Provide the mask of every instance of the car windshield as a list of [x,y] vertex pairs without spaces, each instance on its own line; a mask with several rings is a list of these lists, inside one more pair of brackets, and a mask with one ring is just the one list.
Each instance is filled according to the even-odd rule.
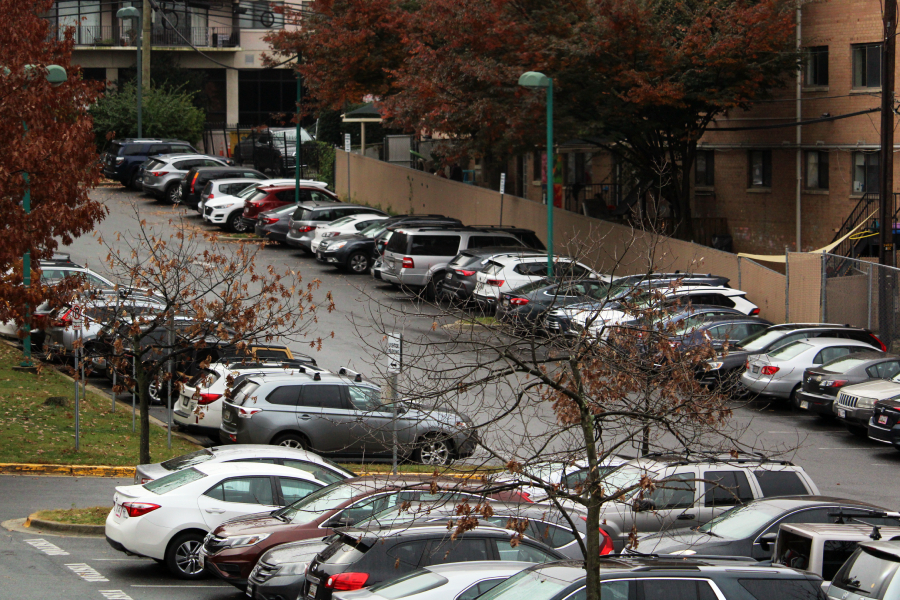
[[352,222],[356,219],[352,216],[347,216],[335,220],[330,222],[325,225],[329,228],[338,227]]
[[524,598],[531,600],[551,600],[561,591],[570,586],[572,582],[565,581],[550,577],[540,571],[535,571],[524,571],[512,577],[486,593],[478,597],[481,600],[520,600]]
[[353,486],[342,483],[336,483],[319,490],[305,497],[300,500],[275,512],[273,516],[281,518],[294,524],[301,525],[314,521],[359,494],[359,490]]
[[846,373],[854,368],[858,366],[864,365],[870,362],[872,358],[861,358],[850,355],[848,356],[842,357],[827,364],[822,370],[829,373],[842,374]]
[[161,495],[208,476],[192,467],[175,472],[150,482],[143,485],[143,487],[154,494]]
[[[638,485],[642,476],[648,475],[652,477],[653,474],[644,469],[640,469],[633,467],[621,467],[610,472],[603,476],[602,475],[601,484],[605,489],[607,494],[614,493],[619,490],[624,490]],[[618,499],[622,502],[627,501],[630,497],[639,491],[638,487],[633,488]]]
[[797,341],[789,344],[770,353],[769,356],[774,359],[781,360],[790,360],[798,356],[813,347],[809,344],[801,341]]
[[377,237],[382,234],[387,227],[379,223],[375,223],[368,226],[359,232],[359,234],[371,239],[373,239]]
[[769,329],[751,335],[738,342],[739,346],[746,350],[753,351],[760,351],[765,349],[769,346],[791,332],[785,329]]
[[170,459],[161,463],[162,467],[170,471],[176,471],[199,464],[209,461],[214,457],[213,452],[208,449],[203,449],[194,452]]
[[700,527],[698,531],[713,534],[720,537],[730,539],[743,539],[750,536],[765,526],[784,512],[784,510],[765,503],[752,503],[732,508]]
[[245,198],[248,201],[253,201],[258,200],[267,197],[269,193],[265,190],[257,188],[254,188],[253,192]]

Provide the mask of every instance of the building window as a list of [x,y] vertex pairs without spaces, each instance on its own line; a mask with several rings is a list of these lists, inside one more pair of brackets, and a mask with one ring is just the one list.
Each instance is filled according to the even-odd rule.
[[829,84],[828,75],[828,46],[806,48],[805,81],[805,85],[810,86],[826,86]]
[[259,29],[284,28],[284,14],[280,12],[276,12],[272,9],[277,6],[283,7],[284,1],[257,0],[249,1],[243,0],[239,6],[247,11],[239,16],[239,27],[243,29]]
[[260,125],[281,126],[289,125],[289,120],[296,110],[296,81],[293,69],[264,69],[260,70],[241,70],[238,74],[238,89],[239,121],[241,125],[256,126]]
[[753,150],[749,152],[749,186],[752,188],[771,188],[771,151],[765,150]]
[[881,87],[881,62],[882,44],[878,43],[870,44],[856,45],[852,46],[853,73],[853,87],[858,88]]
[[695,167],[695,187],[714,187],[714,152],[701,150],[697,152]]
[[542,180],[543,176],[543,162],[544,154],[541,152],[534,152],[532,156],[532,167],[533,165],[532,173],[533,177],[532,180],[535,181]]
[[827,190],[829,187],[829,156],[828,152],[822,151],[806,151],[806,174],[805,183],[807,189],[816,190]]
[[[73,38],[75,43],[81,45],[92,45],[102,40],[103,36],[100,19],[101,7],[101,0],[62,0],[55,3],[46,15],[49,19],[52,27],[57,27],[57,38],[63,41],[67,30],[73,29]],[[107,31],[107,36],[111,35]]]
[[879,154],[876,152],[853,152],[853,182],[852,192],[856,194],[873,193],[879,193],[880,189],[880,167]]

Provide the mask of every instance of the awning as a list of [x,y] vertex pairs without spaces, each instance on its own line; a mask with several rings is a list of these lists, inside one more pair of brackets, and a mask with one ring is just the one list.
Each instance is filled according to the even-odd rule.
[[[874,212],[864,219],[852,230],[837,240],[822,248],[809,252],[809,254],[822,253],[828,253],[839,245],[848,238],[854,234],[865,225],[868,220],[875,216]],[[757,255],[742,253],[738,253],[738,257],[748,258],[752,260],[764,262],[782,263],[786,262],[786,254],[776,255]]]
[[362,123],[371,122],[378,123],[382,122],[382,116],[374,105],[374,102],[370,102],[360,107],[343,115],[342,116],[342,122],[349,123]]

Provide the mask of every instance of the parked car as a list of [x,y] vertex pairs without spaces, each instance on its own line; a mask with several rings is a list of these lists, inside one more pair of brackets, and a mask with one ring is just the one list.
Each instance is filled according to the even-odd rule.
[[208,181],[219,179],[238,179],[265,180],[269,178],[258,170],[236,167],[192,167],[185,175],[181,181],[181,188],[180,203],[190,208],[196,208],[199,204],[201,194]]
[[382,211],[365,206],[340,202],[336,196],[329,197],[319,196],[303,202],[298,206],[289,223],[290,228],[286,238],[288,245],[299,248],[306,254],[312,254],[311,244],[315,234],[316,228],[347,216],[362,214],[370,214],[385,215]]
[[[716,348],[722,348],[727,343],[730,347],[745,338],[765,330],[773,324],[769,321],[756,316],[736,315],[713,315],[704,313],[694,315],[676,322],[671,338],[673,344],[682,349],[694,347],[707,343]],[[658,330],[663,332],[667,331],[666,325],[661,325]]]
[[302,598],[301,594],[305,583],[306,570],[310,562],[324,549],[328,546],[329,541],[335,534],[321,538],[307,539],[302,541],[285,543],[273,546],[261,555],[252,569],[246,583],[246,595],[254,600],[276,600],[290,598]]
[[314,453],[299,449],[267,445],[214,446],[206,448],[158,463],[136,465],[134,485],[142,485],[170,474],[175,471],[204,464],[233,463],[262,463],[283,465],[309,472],[318,480],[330,484],[357,476],[354,473]]
[[342,528],[337,531],[337,538],[311,562],[306,574],[306,582],[302,597],[318,600],[332,600],[335,592],[356,590],[383,582],[428,566],[441,564],[492,561],[524,563],[544,563],[564,559],[563,555],[523,534],[518,544],[512,545],[509,531],[498,527],[479,525],[457,538],[446,525],[416,524],[389,529],[370,529]]
[[[641,537],[636,551],[642,553],[689,555],[726,555],[751,557],[759,561],[770,560],[780,525],[792,523],[826,524],[835,522],[835,513],[842,512],[879,525],[895,525],[900,513],[861,501],[814,495],[802,495],[802,488],[794,481],[779,481],[780,477],[770,475],[767,483],[772,493],[766,493],[765,497],[733,508],[698,528],[680,528]],[[798,495],[789,497],[785,492]]]
[[239,360],[235,361],[219,361],[199,370],[195,375],[181,386],[180,395],[173,407],[173,421],[181,428],[202,430],[214,438],[218,437],[222,421],[222,409],[227,393],[247,377],[270,373],[288,375],[292,373],[328,373],[323,369],[319,369],[311,361],[303,361],[301,356],[294,360],[266,361]]
[[242,219],[245,199],[255,194],[260,187],[284,185],[289,185],[293,182],[286,180],[263,180],[227,179],[222,181],[250,181],[249,185],[233,195],[224,195],[214,198],[201,199],[198,209],[205,221],[219,226],[227,230],[237,232],[245,232],[246,226]]
[[473,600],[534,563],[502,561],[472,561],[470,562],[432,565],[357,591],[334,593],[333,598],[344,600],[385,600],[399,598],[406,600]]
[[[472,297],[479,303],[493,307],[499,301],[501,292],[507,292],[547,276],[547,254],[530,252],[507,252],[490,257],[488,263],[476,275],[476,285]],[[602,279],[598,274],[585,265],[563,256],[554,258],[554,275],[568,279],[595,278]]]
[[298,210],[300,206],[305,206],[310,203],[317,203],[322,201],[342,203],[336,195],[326,189],[315,186],[303,187],[299,190],[300,204],[295,203],[295,199],[298,195],[295,187],[292,183],[290,186],[260,188],[255,195],[246,198],[242,218],[254,225],[259,213],[289,205]]
[[[809,600],[820,600],[822,579],[816,575],[782,567],[759,568],[739,558],[684,558],[674,561],[669,557],[609,557],[600,560],[600,595],[603,600],[630,600],[636,598],[643,600],[768,600],[774,599]],[[534,566],[511,577],[477,599],[482,600],[580,600],[586,597],[586,574],[583,561],[568,561]]]
[[872,351],[871,346],[867,343],[849,339],[819,337],[815,338],[798,340],[766,354],[758,354],[748,359],[747,367],[741,378],[742,385],[752,393],[789,399],[793,406],[799,407],[803,373],[808,369],[820,365],[824,365],[837,358],[861,352]]
[[880,400],[875,403],[873,410],[873,414],[868,424],[868,437],[874,441],[886,444],[890,444],[900,452],[900,399],[896,398]]
[[[255,189],[261,186],[286,186],[293,187],[296,182],[294,178],[270,179],[262,180],[237,178],[232,180],[221,180],[222,183],[231,182],[242,182],[250,184],[242,190],[229,194],[222,193],[218,198],[208,198],[206,195],[208,187],[204,187],[197,210],[205,220],[210,221],[207,217],[206,205],[208,202],[212,206],[219,205],[218,200],[224,198],[229,198],[233,202],[235,197],[241,197],[239,204],[242,211],[244,205],[243,200],[251,193],[250,188]],[[327,189],[326,183],[313,180],[301,179],[300,181],[302,188],[311,187],[322,189]],[[219,181],[213,180],[212,183],[215,184]],[[303,192],[301,189],[301,197]]]
[[492,256],[510,251],[510,246],[495,246],[497,247],[474,248],[463,251],[450,261],[444,279],[441,283],[438,294],[441,299],[448,299],[458,302],[468,302],[473,300],[473,295],[477,282],[476,278],[477,274],[486,268]]
[[[212,200],[224,197],[233,197],[249,187],[255,185],[259,184],[258,180],[235,178],[237,179],[225,179],[208,181],[201,193],[197,211],[204,216],[206,203]],[[276,183],[272,180],[263,180],[270,185]]]
[[107,149],[101,156],[102,171],[105,177],[118,181],[124,186],[140,191],[141,187],[139,168],[150,157],[167,154],[202,154],[188,142],[174,139],[125,138],[113,140]]
[[[260,171],[273,170],[278,177],[284,177],[292,173],[295,167],[297,133],[294,127],[270,128],[252,132],[244,137],[235,145],[234,152],[235,159],[241,164],[248,163],[252,164],[255,169]],[[301,128],[301,144],[314,141],[306,130]]]
[[256,237],[283,244],[285,243],[291,217],[296,210],[296,205],[292,203],[273,209],[259,212],[254,223],[253,231]]
[[[324,454],[372,458],[387,457],[392,455],[393,407],[383,404],[377,386],[341,368],[338,374],[298,373],[293,375],[269,374],[248,377],[235,387],[230,401],[226,400],[223,406],[220,439],[223,443],[265,443],[305,448]],[[401,453],[422,464],[446,465],[455,459],[468,457],[474,452],[478,439],[469,419],[462,415],[439,410],[424,410],[402,402],[397,415],[397,438]]]
[[[674,527],[695,527],[705,524],[732,507],[758,498],[786,494],[818,494],[817,487],[803,469],[789,462],[768,460],[757,456],[741,457],[711,457],[693,460],[661,455],[632,460],[602,477],[601,485],[608,490],[626,490],[617,501],[605,503],[601,508],[601,526],[612,538],[615,551],[621,551],[627,543],[633,529],[638,533],[649,533],[668,530]],[[654,490],[641,496],[640,483],[646,476],[657,482]]]
[[113,508],[107,517],[105,530],[107,542],[116,550],[163,561],[172,574],[183,579],[196,579],[203,576],[204,569],[199,557],[199,550],[206,534],[228,520],[245,515],[271,511],[302,499],[327,485],[308,472],[281,465],[257,463],[244,464],[214,463],[188,467],[142,485],[120,486],[116,488]]
[[[880,401],[889,401],[900,397],[900,382],[895,381],[875,380],[841,388],[834,406],[834,412],[839,421],[853,434],[862,437],[868,437],[869,425],[874,415],[875,404]],[[876,421],[884,420],[884,409]]]
[[[854,552],[860,542],[876,541],[882,538],[893,539],[900,537],[900,519],[896,519],[894,526],[884,527],[855,522],[820,524],[782,524],[778,531],[772,556],[772,564],[811,572],[822,577],[826,582],[830,582],[841,567]],[[839,517],[835,519],[842,522],[845,517]],[[864,521],[867,515],[859,515]]]
[[310,247],[311,251],[316,254],[322,242],[346,234],[359,232],[374,224],[387,219],[390,216],[380,211],[374,211],[371,213],[361,213],[354,215],[349,215],[336,220],[324,225],[317,226]]
[[428,298],[436,298],[438,288],[444,279],[451,259],[466,249],[493,246],[524,247],[520,239],[511,233],[472,228],[405,227],[396,229],[385,247],[381,279],[417,292],[424,290]]
[[799,394],[799,409],[809,411],[826,418],[833,418],[835,414],[833,405],[838,393],[842,388],[864,382],[872,379],[891,380],[900,373],[900,356],[878,352],[865,351],[846,356],[832,361],[823,366],[807,369],[803,375],[802,388]]
[[900,542],[894,541],[860,542],[857,549],[838,571],[826,590],[827,598],[837,600],[886,600],[896,598],[900,592],[900,577],[896,576],[900,568]]
[[704,372],[701,381],[707,384],[713,384],[723,380],[737,378],[743,373],[748,360],[755,355],[769,353],[797,340],[824,337],[856,340],[867,344],[876,350],[887,351],[886,346],[870,331],[866,329],[835,324],[814,324],[791,323],[775,325],[762,332],[741,340],[725,355],[720,355],[710,362],[710,369]]
[[164,199],[173,205],[179,202],[178,196],[181,186],[181,180],[192,167],[211,167],[228,168],[229,164],[222,159],[207,156],[200,154],[163,154],[149,160],[141,169],[141,187],[143,192],[160,199]]
[[[322,538],[332,534],[336,528],[354,525],[389,507],[409,502],[427,502],[442,505],[468,498],[473,505],[483,498],[483,484],[450,478],[403,474],[397,476],[371,476],[345,480],[331,485],[289,506],[266,515],[256,515],[234,519],[218,527],[205,539],[201,554],[208,570],[218,577],[240,588],[244,587],[253,568],[262,554],[271,548],[283,543]],[[511,491],[491,493],[488,498],[504,501],[520,500]],[[233,544],[248,537],[257,541],[251,544]]]

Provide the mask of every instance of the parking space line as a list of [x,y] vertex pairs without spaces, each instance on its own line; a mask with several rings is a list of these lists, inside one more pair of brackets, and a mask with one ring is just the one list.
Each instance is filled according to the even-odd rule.
[[55,556],[62,556],[69,555],[68,552],[42,538],[35,538],[33,539],[27,539],[23,541],[48,555]]
[[94,569],[85,563],[74,563],[72,564],[66,564],[67,567],[84,580],[90,582],[108,582],[109,580]]
[[192,585],[188,584],[176,585],[166,585],[144,584],[131,584],[130,587],[137,588],[171,588],[212,589],[233,589],[233,586],[205,585]]
[[134,599],[122,590],[97,590],[108,600],[132,600]]
[[865,448],[843,447],[827,447],[825,448],[818,448],[818,450],[871,450],[874,448]]

